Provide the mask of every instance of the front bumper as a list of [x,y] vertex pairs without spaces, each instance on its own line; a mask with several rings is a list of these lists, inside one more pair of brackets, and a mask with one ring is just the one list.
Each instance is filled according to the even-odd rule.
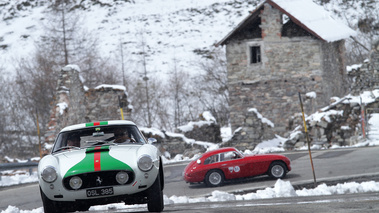
[[[60,177],[52,183],[48,183],[40,179],[39,182],[41,189],[48,199],[55,201],[74,201],[93,200],[110,199],[120,197],[118,196],[124,197],[128,195],[132,195],[142,193],[152,186],[157,177],[158,173],[158,169],[154,168],[152,171],[146,172],[142,172],[136,173],[133,181],[129,184],[122,185],[104,186],[99,186],[91,188],[82,189],[76,190],[69,190],[64,187],[63,184],[62,178]],[[87,197],[87,190],[105,188],[109,187],[113,187],[113,192],[111,195],[107,195],[91,197]]]

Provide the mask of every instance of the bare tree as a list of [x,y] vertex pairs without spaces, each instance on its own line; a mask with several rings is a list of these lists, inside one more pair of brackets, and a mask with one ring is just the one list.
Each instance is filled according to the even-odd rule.
[[75,0],[54,0],[56,1],[51,1],[46,12],[48,14],[45,23],[44,21],[45,30],[45,34],[38,43],[38,48],[41,49],[48,50],[50,57],[53,57],[57,64],[58,69],[68,64],[75,64],[79,66],[81,70],[81,76],[83,77],[85,85],[91,88],[103,83],[115,84],[118,80],[118,76],[116,76],[115,67],[111,62],[109,58],[104,58],[99,52],[99,41],[93,34],[86,31],[82,26],[84,26],[84,18],[80,12],[80,8]]
[[190,80],[189,75],[178,68],[178,63],[176,58],[174,58],[173,61],[173,68],[170,74],[170,78],[168,84],[168,88],[171,94],[172,104],[174,113],[173,123],[175,128],[176,128],[181,125],[188,121],[188,116],[185,115],[191,114],[188,107],[187,106],[188,102],[187,98],[188,94],[187,92],[190,92],[188,88],[186,88],[188,83],[190,83],[189,78]]
[[[9,101],[7,96],[8,92],[9,85],[8,84],[4,78],[3,70],[0,66],[0,94],[2,94],[0,97],[0,147],[4,147],[6,146],[2,144],[7,142],[6,137],[7,139],[5,132],[6,134],[6,129],[7,125],[9,105],[7,104]],[[3,150],[5,148],[0,148],[0,150]]]
[[210,111],[216,119],[221,125],[227,125],[229,121],[229,96],[227,84],[227,70],[225,56],[222,49],[216,48],[215,50],[209,51],[204,52],[203,57],[204,60],[199,63],[199,68],[205,72],[199,76],[199,80],[197,94],[199,101],[203,104],[204,110]]
[[[150,127],[153,126],[157,127],[166,128],[166,124],[167,120],[166,114],[161,111],[167,109],[167,105],[165,105],[164,99],[166,95],[162,92],[164,91],[161,87],[162,84],[158,83],[153,79],[149,81],[149,86],[146,89],[144,79],[139,78],[135,78],[129,77],[129,80],[134,79],[135,84],[130,85],[129,97],[133,106],[132,120],[133,120],[139,125]],[[146,94],[146,90],[148,89],[150,108],[151,113],[149,118],[146,111],[147,107]]]
[[[19,129],[30,129],[30,122],[36,126],[37,112],[42,136],[50,118],[50,111],[54,98],[57,80],[59,76],[59,72],[63,66],[69,63],[76,63],[82,70],[82,75],[87,82],[92,86],[96,86],[101,83],[116,83],[118,78],[115,73],[112,64],[108,63],[108,59],[100,58],[97,48],[97,40],[89,34],[79,28],[78,23],[79,18],[74,12],[74,4],[70,1],[56,1],[50,2],[47,19],[46,30],[45,34],[35,45],[36,49],[33,57],[19,59],[16,63],[16,76],[14,82],[14,86],[18,88],[13,91],[12,108],[15,117],[14,121]],[[22,118],[18,122],[18,116]]]
[[50,108],[55,94],[56,84],[58,77],[58,73],[50,68],[56,65],[54,61],[49,60],[37,52],[34,58],[27,60],[22,59],[17,63],[15,83],[17,87],[17,91],[13,93],[17,99],[19,110],[25,111],[36,127],[36,117],[38,112],[41,129],[43,133],[50,117]]
[[[379,38],[379,15],[378,11],[379,5],[379,1],[375,0],[350,0],[338,1],[338,2],[330,0],[314,0],[319,4],[323,5],[327,5],[332,3],[338,5],[338,10],[331,10],[334,14],[345,20],[349,27],[356,30],[359,34],[357,36],[346,41],[347,51],[346,58],[348,64],[362,63],[364,59],[368,58],[369,52],[371,51],[373,43]],[[351,13],[351,11],[362,11],[362,13]]]
[[137,54],[141,56],[140,64],[141,64],[140,68],[136,68],[135,72],[138,73],[137,80],[137,87],[132,88],[132,95],[139,98],[133,99],[133,105],[139,105],[138,109],[134,108],[135,109],[133,113],[136,113],[136,117],[139,117],[140,122],[142,119],[147,127],[151,127],[153,123],[152,115],[151,102],[154,97],[150,95],[151,87],[151,81],[149,77],[150,73],[147,69],[147,58],[148,54],[147,45],[142,31],[138,33],[140,37],[140,52]]

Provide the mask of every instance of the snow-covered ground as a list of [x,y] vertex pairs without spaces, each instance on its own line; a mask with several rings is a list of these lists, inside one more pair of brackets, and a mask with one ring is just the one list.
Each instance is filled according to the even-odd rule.
[[[359,183],[354,182],[339,184],[332,186],[328,186],[325,184],[321,184],[313,189],[309,189],[295,190],[290,181],[285,181],[278,179],[274,186],[275,187],[270,187],[263,190],[258,190],[257,192],[240,195],[236,195],[217,190],[213,191],[209,197],[190,198],[185,196],[175,196],[168,197],[164,194],[164,201],[165,205],[171,205],[187,203],[212,202],[233,201],[263,199],[283,197],[312,196],[314,196],[354,193],[377,192],[379,191],[379,182],[370,181]],[[147,205],[125,205],[121,202],[116,204],[111,204],[91,207],[90,210],[104,211],[109,209],[116,210],[125,210],[129,208],[139,208],[144,209]],[[20,210],[19,208],[12,206],[8,206],[8,208],[0,212],[3,213],[43,213],[43,208],[41,207],[31,210]]]

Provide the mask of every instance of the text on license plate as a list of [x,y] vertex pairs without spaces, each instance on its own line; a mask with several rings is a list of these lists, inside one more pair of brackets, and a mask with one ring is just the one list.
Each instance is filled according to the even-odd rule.
[[87,197],[94,197],[99,196],[112,195],[114,194],[113,187],[106,187],[108,188],[104,188],[90,189],[86,190]]

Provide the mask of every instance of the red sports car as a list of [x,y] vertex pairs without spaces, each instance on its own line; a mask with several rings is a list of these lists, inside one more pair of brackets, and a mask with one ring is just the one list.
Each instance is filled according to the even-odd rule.
[[277,179],[282,178],[291,170],[290,161],[288,158],[282,155],[273,154],[255,155],[245,155],[243,154],[235,148],[230,147],[210,151],[205,153],[196,160],[189,163],[184,170],[184,180],[188,183],[196,183],[205,182],[207,186],[221,186],[225,180],[255,176],[266,174]]

